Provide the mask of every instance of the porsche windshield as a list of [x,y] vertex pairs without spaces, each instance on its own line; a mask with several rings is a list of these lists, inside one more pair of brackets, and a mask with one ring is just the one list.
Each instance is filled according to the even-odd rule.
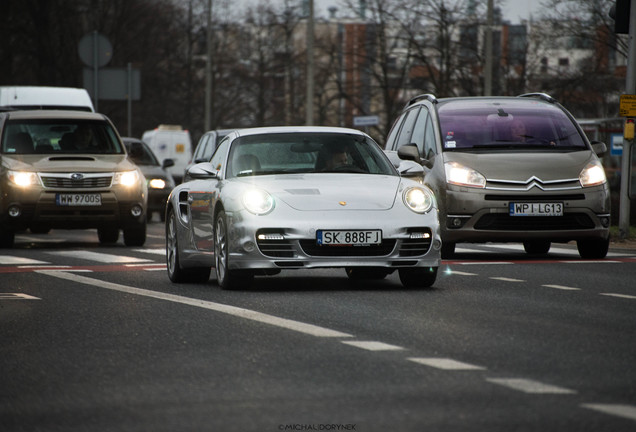
[[95,121],[45,120],[8,121],[2,137],[2,154],[52,154],[57,155],[82,153],[87,154],[119,154],[124,152],[113,128],[107,122]]
[[328,172],[341,173],[361,173],[391,175],[397,175],[395,170],[376,143],[360,135],[336,133],[297,133],[280,133],[244,136],[233,141],[229,156],[228,177],[271,174]]
[[567,151],[587,149],[585,142],[572,120],[561,110],[547,105],[513,104],[508,105],[489,103],[474,104],[452,103],[439,107],[440,128],[442,136],[444,151],[458,151],[488,149],[511,150],[546,150]]

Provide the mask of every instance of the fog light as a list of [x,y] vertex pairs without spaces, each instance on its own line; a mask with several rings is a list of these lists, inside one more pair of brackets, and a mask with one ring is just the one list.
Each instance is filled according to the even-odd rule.
[[442,243],[440,240],[435,240],[433,243],[433,247],[436,251],[437,250],[441,249]]
[[244,243],[243,247],[246,252],[250,252],[254,251],[256,247],[255,243],[251,241],[248,241]]
[[19,217],[21,214],[21,209],[20,207],[16,205],[13,205],[9,207],[8,212],[9,216],[14,217]]
[[602,226],[606,228],[609,227],[610,223],[610,218],[608,217],[601,217],[600,220]]
[[131,209],[130,211],[132,216],[135,217],[140,217],[143,212],[143,208],[139,205],[134,205]]

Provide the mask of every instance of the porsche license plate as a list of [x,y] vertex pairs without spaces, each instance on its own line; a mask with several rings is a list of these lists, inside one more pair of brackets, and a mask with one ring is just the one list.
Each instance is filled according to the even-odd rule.
[[63,206],[101,206],[101,194],[97,193],[87,194],[71,194],[58,193],[56,196],[56,205]]
[[381,244],[382,238],[381,230],[317,230],[317,244],[324,246],[364,246]]
[[563,216],[563,203],[518,203],[511,203],[509,205],[509,212],[510,216]]

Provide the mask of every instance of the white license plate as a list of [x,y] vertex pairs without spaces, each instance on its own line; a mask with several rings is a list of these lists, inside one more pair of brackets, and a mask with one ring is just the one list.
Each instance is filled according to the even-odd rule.
[[563,216],[563,203],[511,203],[509,205],[509,212],[510,216]]
[[101,194],[96,193],[92,194],[61,194],[56,194],[56,204],[60,206],[101,206]]
[[336,246],[364,246],[381,244],[382,239],[381,230],[317,230],[317,245]]

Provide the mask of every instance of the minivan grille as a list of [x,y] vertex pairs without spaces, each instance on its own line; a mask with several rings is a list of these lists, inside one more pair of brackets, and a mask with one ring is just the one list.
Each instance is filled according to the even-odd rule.
[[521,217],[510,216],[506,214],[487,214],[481,217],[474,226],[476,230],[516,231],[544,231],[592,229],[596,226],[587,214],[579,213],[568,213],[561,216],[525,216]]

